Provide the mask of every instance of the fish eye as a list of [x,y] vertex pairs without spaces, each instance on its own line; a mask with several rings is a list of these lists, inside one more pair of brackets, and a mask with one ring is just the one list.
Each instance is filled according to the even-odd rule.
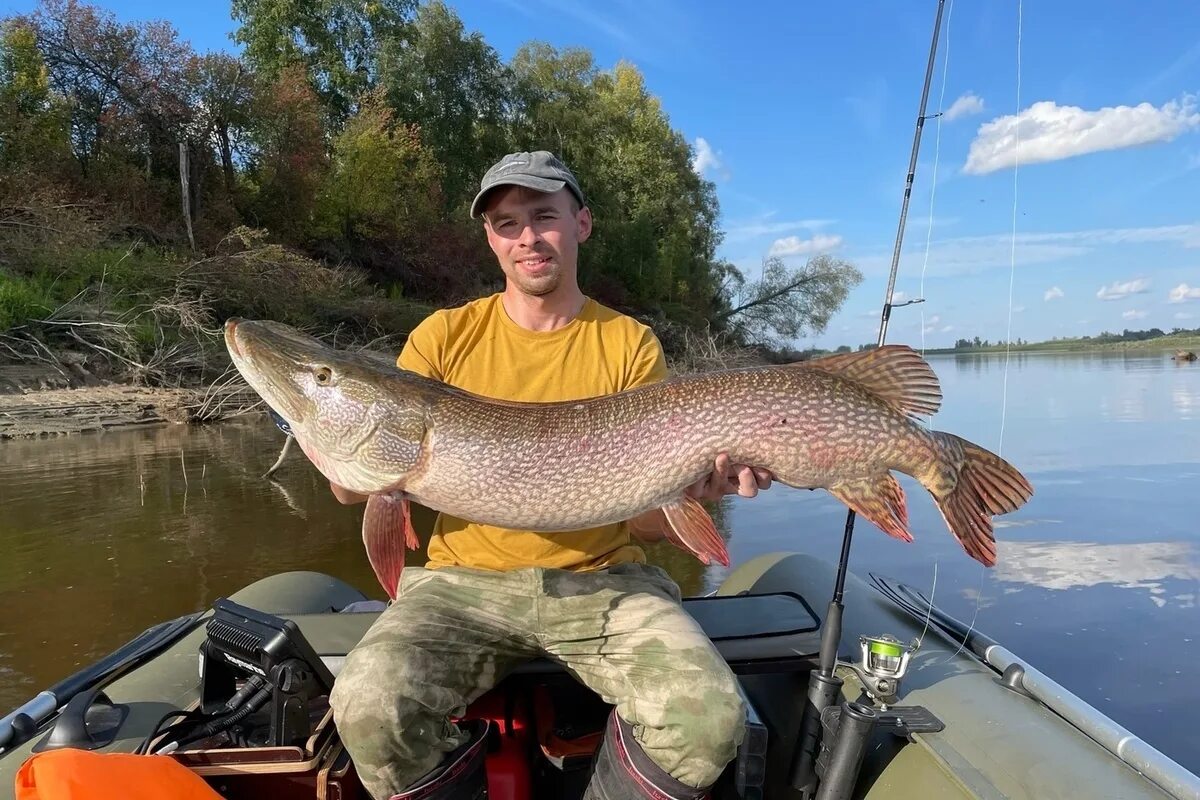
[[319,366],[314,369],[314,378],[318,385],[325,386],[329,385],[333,379],[333,372],[328,366]]

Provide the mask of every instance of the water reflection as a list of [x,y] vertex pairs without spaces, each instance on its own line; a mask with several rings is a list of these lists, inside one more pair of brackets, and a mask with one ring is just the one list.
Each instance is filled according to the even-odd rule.
[[1110,584],[1126,589],[1146,590],[1152,602],[1161,607],[1174,600],[1184,609],[1194,606],[1194,592],[1188,590],[1171,596],[1163,583],[1173,580],[1192,582],[1200,581],[1200,567],[1194,545],[1189,542],[1153,542],[1106,544],[1090,542],[1031,541],[1000,541],[998,545],[998,561],[994,576],[997,581],[1018,583],[1056,590],[1064,590]]

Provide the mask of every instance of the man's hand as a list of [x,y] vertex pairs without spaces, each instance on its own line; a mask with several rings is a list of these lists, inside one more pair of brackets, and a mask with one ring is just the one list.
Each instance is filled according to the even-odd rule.
[[760,490],[769,490],[774,477],[769,470],[741,464],[732,464],[727,453],[723,452],[716,457],[712,471],[687,488],[686,494],[700,501],[715,501],[728,494],[736,493],[743,497],[755,497]]
[[[727,494],[736,493],[744,497],[755,497],[760,490],[769,489],[774,478],[770,471],[745,465],[732,464],[727,453],[722,452],[715,460],[713,471],[700,479],[685,490],[685,494],[701,501],[715,501]],[[666,537],[666,531],[669,525],[661,509],[652,509],[629,521],[631,534],[642,541],[649,542],[657,541]]]
[[331,480],[330,485],[332,492],[338,501],[343,504],[354,504],[366,502],[368,498],[368,495],[359,494],[334,483]]

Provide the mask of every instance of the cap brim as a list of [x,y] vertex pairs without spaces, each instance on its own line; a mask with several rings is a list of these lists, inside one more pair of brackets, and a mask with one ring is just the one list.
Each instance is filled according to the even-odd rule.
[[483,205],[483,201],[487,194],[500,187],[510,185],[521,186],[545,193],[553,193],[565,188],[570,188],[566,181],[525,175],[506,176],[506,177],[479,192],[473,200],[470,211],[471,218],[476,218],[480,215]]

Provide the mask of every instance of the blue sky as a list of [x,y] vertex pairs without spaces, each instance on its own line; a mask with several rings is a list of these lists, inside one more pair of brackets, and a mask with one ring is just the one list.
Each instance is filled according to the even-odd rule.
[[[888,340],[936,346],[964,337],[1001,338],[1008,326],[1010,263],[1014,259],[1012,336],[1030,340],[1129,328],[1200,326],[1200,6],[1186,1],[1026,3],[1023,12],[1020,96],[1017,92],[1017,7],[1014,1],[947,2],[928,113],[947,112],[925,126],[897,287],[904,298],[925,297],[925,303],[895,310]],[[720,253],[752,275],[772,252],[798,264],[815,252],[829,252],[859,265],[865,278],[823,335],[803,342],[825,346],[873,341],[885,288],[936,3],[890,0],[831,3],[770,2],[741,5],[663,0],[463,0],[449,4],[506,59],[529,39],[590,48],[603,68],[624,59],[637,64],[676,128],[698,149],[697,168],[716,183],[726,237]],[[100,4],[125,21],[167,17],[198,50],[232,49],[228,3],[173,4],[112,0]],[[32,1],[0,2],[3,12],[30,10]],[[1020,154],[1015,188],[1017,236],[1013,241],[1014,153]]]

